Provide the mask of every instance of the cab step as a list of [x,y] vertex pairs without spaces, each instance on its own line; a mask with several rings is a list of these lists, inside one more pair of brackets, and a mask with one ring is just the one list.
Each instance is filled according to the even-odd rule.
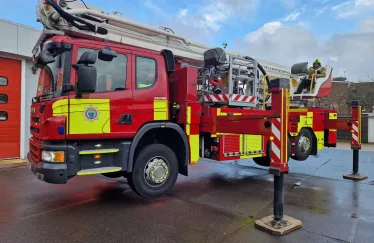
[[89,175],[99,174],[115,172],[121,171],[123,169],[120,167],[103,167],[101,168],[87,169],[79,171],[77,174],[78,176]]
[[81,155],[98,154],[115,153],[119,152],[119,149],[99,149],[95,150],[83,150],[78,153]]

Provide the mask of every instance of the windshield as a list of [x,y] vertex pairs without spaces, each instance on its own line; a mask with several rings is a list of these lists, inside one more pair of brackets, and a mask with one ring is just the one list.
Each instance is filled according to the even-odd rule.
[[58,94],[61,89],[62,85],[64,81],[64,73],[65,62],[67,58],[66,57],[66,52],[63,53],[55,57],[55,62],[49,64],[42,68],[41,68],[39,76],[38,85],[36,96],[38,97],[43,96],[55,95]]

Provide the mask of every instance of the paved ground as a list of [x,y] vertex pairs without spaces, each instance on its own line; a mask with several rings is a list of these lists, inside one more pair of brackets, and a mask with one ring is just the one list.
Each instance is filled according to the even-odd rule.
[[[351,144],[350,142],[342,141],[338,141],[337,146],[336,148],[341,149],[346,149],[350,150],[351,148]],[[362,151],[369,151],[374,152],[374,143],[369,143],[371,144],[362,144]]]
[[[290,173],[293,173],[309,175],[334,179],[342,179],[342,175],[351,173],[353,169],[353,155],[352,151],[347,149],[326,148],[320,151],[319,151],[317,156],[310,156],[307,161],[301,161],[303,162],[291,160],[290,163]],[[360,163],[359,166],[359,172],[362,174],[368,175],[370,179],[374,180],[374,148],[370,151],[368,150],[360,151],[359,156]],[[244,160],[240,161],[230,161],[229,163],[231,164],[248,165],[250,162]],[[252,165],[253,167],[258,168],[263,168],[262,166]],[[345,145],[339,145],[342,147]]]
[[[271,236],[258,230],[254,226],[255,219],[272,214],[273,185],[271,176],[262,168],[241,166],[254,163],[248,161],[244,162],[218,163],[205,160],[191,167],[189,177],[180,176],[176,186],[170,194],[160,199],[153,201],[142,200],[129,189],[125,179],[107,179],[101,176],[74,177],[67,185],[51,185],[39,182],[27,168],[0,169],[0,234],[2,243],[31,242],[193,242],[319,242],[373,242],[374,232],[374,182],[374,152],[361,152],[361,171],[369,175],[369,180],[357,183],[343,180],[341,175],[351,171],[351,150],[324,149],[317,158],[312,158],[306,162],[290,162],[291,174],[285,176],[285,214],[301,220],[304,224],[302,229],[282,237]],[[296,182],[302,183],[299,187],[293,188]]]

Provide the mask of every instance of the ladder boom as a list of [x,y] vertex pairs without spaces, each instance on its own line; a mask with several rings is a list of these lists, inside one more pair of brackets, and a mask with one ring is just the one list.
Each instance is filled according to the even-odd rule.
[[[272,78],[279,78],[296,79],[291,74],[291,67],[286,66],[251,57],[234,52],[223,50],[228,62],[222,66],[226,71],[216,67],[206,72],[205,54],[217,48],[189,40],[166,30],[168,28],[157,29],[119,16],[115,13],[108,13],[101,9],[76,1],[54,0],[38,0],[37,12],[38,20],[43,24],[45,29],[33,51],[35,57],[39,50],[39,45],[52,35],[57,34],[80,38],[125,44],[159,52],[166,49],[171,51],[175,57],[181,59],[184,64],[198,67],[198,84],[201,95],[199,99],[203,102],[218,103],[233,106],[255,107],[260,104],[265,105],[271,105],[271,100],[266,91]],[[227,80],[228,84],[218,90],[210,84],[208,77],[212,77],[218,73],[222,74],[222,79]],[[314,94],[309,95],[308,99],[314,98],[323,82],[320,81]],[[294,95],[291,97],[302,98],[301,95]]]
[[[160,29],[156,29],[127,19],[116,15],[108,13],[92,6],[84,5],[78,1],[70,2],[55,0],[39,0],[39,4],[37,10],[38,19],[47,29],[51,29],[63,31],[72,36],[96,38],[141,47],[159,52],[164,49],[168,49],[172,51],[175,56],[182,58],[184,62],[192,65],[199,66],[203,65],[204,57],[204,52],[215,47],[191,41],[190,41],[181,36]],[[261,64],[269,75],[288,78],[290,74],[290,68],[285,66],[280,65],[255,58],[259,64]],[[87,30],[81,30],[66,20],[65,15],[70,15],[73,19],[78,19],[95,26],[91,31]],[[224,50],[228,56],[243,58],[247,56]],[[98,33],[99,28],[107,30],[107,34],[102,34]],[[59,11],[65,12],[61,15]]]

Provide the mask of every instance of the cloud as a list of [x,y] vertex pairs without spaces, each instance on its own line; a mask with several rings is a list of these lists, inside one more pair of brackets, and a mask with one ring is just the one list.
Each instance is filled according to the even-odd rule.
[[306,13],[307,11],[308,6],[306,5],[302,7],[295,10],[294,10],[290,13],[280,20],[280,22],[284,23],[285,22],[290,22],[298,20],[301,16],[301,15]]
[[340,4],[336,5],[332,7],[332,10],[337,11],[339,11],[343,9],[347,6],[351,4],[353,2],[351,1],[347,1],[345,2],[344,2]]
[[[213,0],[193,0],[185,6],[181,5],[171,13],[163,15],[157,14],[150,19],[149,24],[154,27],[164,26],[173,30],[176,35],[183,36],[190,40],[205,43],[214,42],[217,33],[225,27],[235,25],[232,23],[236,21],[242,24],[249,19],[253,17],[260,1],[258,0],[221,0],[217,1]],[[158,5],[152,4],[147,4],[146,6],[156,12],[158,12]]]
[[316,58],[322,59],[324,65],[330,65],[335,69],[334,76],[344,75],[344,73],[339,73],[339,70],[347,70],[348,79],[355,80],[359,79],[368,74],[373,74],[374,60],[374,17],[364,20],[356,31],[350,33],[336,34],[325,40],[318,39],[311,31],[301,26],[295,25],[288,25],[277,22],[271,22],[264,25],[256,31],[250,33],[246,36],[244,41],[237,43],[235,51],[243,52],[243,50],[248,50],[245,54],[266,60],[290,66],[299,62],[309,61],[310,63]]
[[356,6],[361,7],[359,6],[368,7],[373,7],[374,5],[374,0],[356,0],[355,3]]
[[166,15],[166,13],[157,5],[151,1],[149,0],[148,0],[143,3],[145,7],[149,8],[149,9],[158,14]]
[[300,0],[280,0],[284,8],[288,9],[292,9],[296,7],[299,3]]
[[301,12],[297,11],[295,12],[293,12],[286,16],[283,20],[284,22],[293,21],[294,21],[300,16]]
[[317,17],[326,12],[329,8],[326,6],[323,7],[315,10],[314,9],[315,13],[316,18]]
[[371,17],[367,19],[362,22],[359,27],[359,31],[362,32],[374,32],[374,17]]
[[336,57],[329,57],[329,61],[330,60],[334,62],[338,62],[336,61],[340,60]]
[[262,27],[256,31],[251,33],[246,36],[246,40],[251,43],[261,41],[261,38],[268,37],[268,36],[270,37],[275,34],[275,33],[278,29],[282,27],[282,23],[280,22],[270,22],[268,23],[267,23]]
[[177,16],[177,20],[181,22],[182,24],[187,25],[187,20],[186,18],[188,14],[188,9],[182,9],[178,11]]
[[334,6],[331,8],[336,14],[338,19],[339,18],[345,18],[357,16],[364,14],[371,14],[371,16],[374,9],[374,0],[350,0]]
[[216,32],[220,30],[224,24],[231,20],[235,18],[240,19],[246,18],[254,14],[254,10],[260,1],[256,0],[222,0],[218,1],[212,0],[207,0],[200,4],[198,8],[188,8],[182,9],[178,12],[177,16],[177,20],[187,26],[196,28],[205,29],[210,30],[208,31]]

